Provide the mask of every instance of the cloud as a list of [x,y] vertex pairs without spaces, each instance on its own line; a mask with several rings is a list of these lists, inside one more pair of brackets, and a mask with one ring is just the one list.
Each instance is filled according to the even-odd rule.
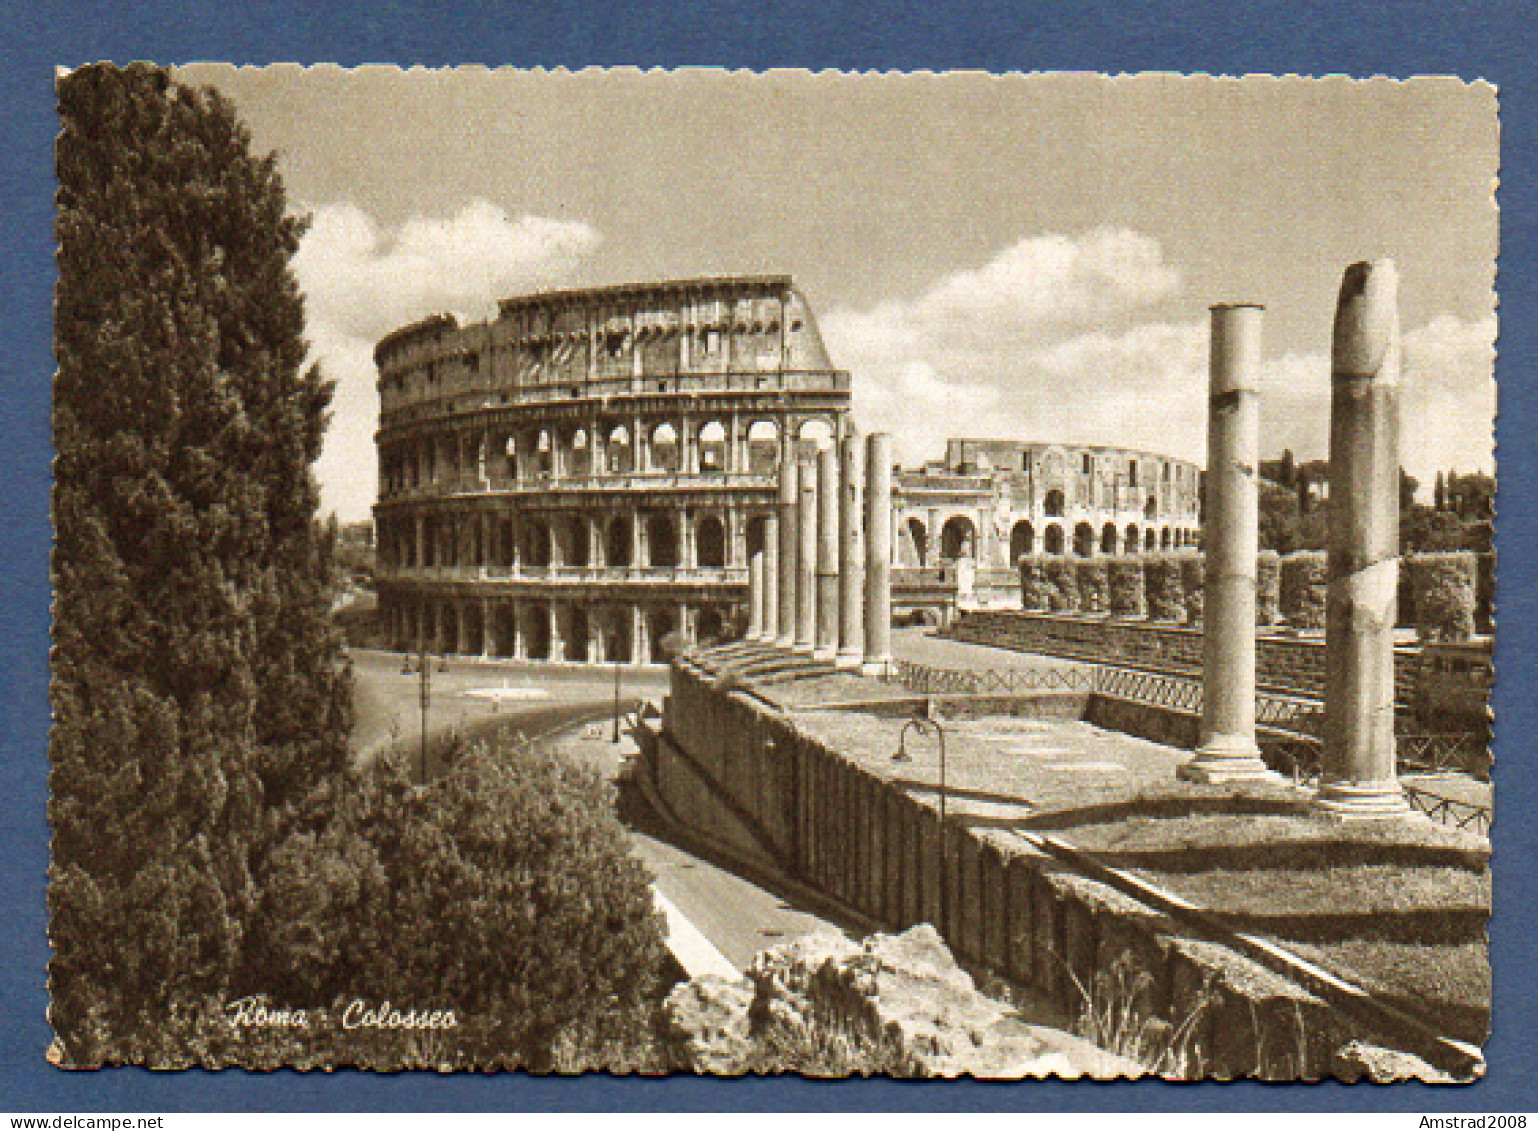
[[293,264],[305,296],[310,355],[337,384],[332,421],[316,471],[323,488],[323,506],[350,520],[365,517],[376,498],[377,461],[373,438],[379,411],[372,348],[386,332],[432,313],[449,310],[467,321],[492,316],[498,298],[524,293],[565,280],[602,242],[601,234],[587,224],[527,216],[513,218],[486,200],[475,200],[449,218],[411,216],[395,230],[382,229],[367,213],[347,202],[317,209]]
[[822,320],[823,333],[838,364],[853,372],[856,413],[865,428],[894,432],[900,458],[909,463],[937,456],[948,436],[1047,438],[1145,447],[1195,458],[1204,446],[1203,433],[1188,426],[1204,412],[1205,397],[1191,381],[1205,373],[1204,327],[1152,318],[1161,302],[1179,293],[1180,275],[1153,239],[1127,230],[1099,230],[1077,236],[1051,234],[1023,239],[999,252],[983,267],[948,274],[915,300],[883,302],[866,312],[835,310]]
[[[1080,236],[1050,235],[1026,239],[1004,249],[982,268],[951,273],[915,299],[883,302],[868,311],[835,310],[822,320],[824,336],[837,364],[852,371],[856,415],[865,429],[893,431],[899,458],[910,464],[940,456],[945,439],[959,435],[1120,445],[1205,463],[1209,328],[1206,316],[1191,322],[1158,317],[1180,293],[1180,274],[1153,239],[1127,231],[1099,231]],[[1445,314],[1405,334],[1401,408],[1403,461],[1410,473],[1429,485],[1438,468],[1492,468],[1494,317],[1468,323]],[[1262,362],[1261,455],[1271,457],[1290,447],[1300,459],[1327,455],[1331,366],[1324,355],[1287,353]]]

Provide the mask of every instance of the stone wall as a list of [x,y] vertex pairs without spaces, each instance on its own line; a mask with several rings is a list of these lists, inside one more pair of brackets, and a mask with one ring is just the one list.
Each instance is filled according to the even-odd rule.
[[[798,729],[791,717],[749,691],[722,689],[702,670],[682,660],[674,664],[661,741],[649,743],[642,769],[657,785],[659,759],[682,758],[721,795],[720,806],[671,807],[681,821],[709,823],[712,812],[731,811],[735,831],[752,830],[762,855],[774,859],[781,871],[890,930],[933,923],[962,962],[989,969],[1074,1016],[1091,1007],[1127,1003],[1147,1039],[1181,1061],[1162,1066],[1175,1074],[1231,1076],[1255,1073],[1277,1080],[1330,1073],[1336,1052],[1358,1032],[1321,998],[1218,943],[1193,937],[1167,917],[1064,864],[1010,831],[951,823],[942,855],[939,815],[931,804],[891,785]],[[1194,719],[1172,713],[1157,724],[1175,741],[1194,725]]]
[[[1200,672],[1203,661],[1202,629],[1137,620],[1066,616],[1035,612],[966,611],[948,633],[954,639],[1000,647],[1134,667]],[[1321,698],[1324,690],[1324,642],[1320,639],[1265,634],[1257,637],[1257,682],[1260,688]],[[1419,660],[1419,650],[1401,649],[1396,652],[1396,701],[1406,705],[1413,703]]]

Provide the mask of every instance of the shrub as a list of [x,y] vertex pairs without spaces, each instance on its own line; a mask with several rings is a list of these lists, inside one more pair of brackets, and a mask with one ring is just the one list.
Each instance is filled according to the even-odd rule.
[[1261,550],[1257,556],[1256,569],[1256,593],[1255,612],[1257,626],[1272,627],[1278,623],[1280,610],[1280,583],[1281,557],[1274,550]]
[[1075,562],[1076,581],[1080,596],[1080,607],[1083,611],[1093,613],[1105,613],[1108,608],[1108,590],[1106,565],[1103,559],[1080,559]]
[[1029,611],[1047,611],[1051,609],[1054,589],[1046,577],[1044,558],[1032,556],[1022,556],[1020,560],[1020,572],[1022,591],[1022,609]]
[[1133,617],[1144,617],[1147,612],[1143,559],[1135,555],[1109,559],[1107,568],[1108,607],[1112,616]]
[[1153,620],[1183,622],[1185,618],[1185,603],[1180,561],[1172,556],[1160,555],[1147,558],[1143,564],[1149,614]]
[[1051,607],[1054,611],[1078,611],[1081,606],[1081,596],[1077,581],[1074,560],[1061,557],[1048,558],[1044,566],[1045,579],[1052,588]]
[[1187,623],[1195,625],[1202,622],[1204,611],[1205,567],[1204,558],[1199,554],[1187,554],[1180,555],[1179,562]]
[[1417,634],[1422,643],[1469,640],[1474,631],[1477,577],[1476,555],[1468,552],[1414,554],[1405,562],[1412,575]]
[[1496,555],[1492,552],[1482,552],[1477,555],[1477,573],[1475,619],[1477,632],[1487,634],[1493,631],[1494,604],[1496,591],[1496,578],[1495,573]]
[[[253,921],[248,983],[293,1008],[322,1008],[342,998],[454,1011],[458,1025],[443,1055],[454,1068],[476,1065],[549,1069],[562,1048],[585,1045],[604,1017],[640,1010],[657,998],[666,958],[662,927],[653,908],[646,869],[630,854],[627,834],[614,816],[607,787],[597,776],[549,752],[475,745],[453,768],[425,788],[412,788],[394,759],[317,792],[297,828],[272,855],[261,878],[263,897]],[[372,1068],[401,1067],[377,1060],[389,1051],[376,1048]]]
[[1321,629],[1325,624],[1327,601],[1327,574],[1326,555],[1319,551],[1298,551],[1280,559],[1279,592],[1280,612],[1288,624],[1301,629]]

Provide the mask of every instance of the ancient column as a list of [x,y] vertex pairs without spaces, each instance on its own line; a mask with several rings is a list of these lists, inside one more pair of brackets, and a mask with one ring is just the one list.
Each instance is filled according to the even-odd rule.
[[495,620],[496,614],[494,601],[490,598],[482,598],[481,603],[482,633],[482,657],[486,659],[495,658],[498,654],[498,644]]
[[748,624],[746,636],[747,641],[757,642],[762,638],[764,606],[764,554],[759,552],[752,555],[749,563],[748,578]]
[[863,509],[864,483],[864,441],[851,427],[840,442],[839,583],[840,626],[836,663],[839,668],[857,669],[864,659],[865,631],[863,602],[865,574],[864,518]]
[[1207,783],[1276,779],[1262,761],[1255,739],[1255,611],[1258,538],[1259,380],[1263,307],[1253,304],[1224,304],[1211,307],[1210,373],[1208,426],[1207,531],[1210,547],[1206,555],[1204,628],[1203,713],[1196,757],[1178,769],[1180,778]]
[[836,443],[819,450],[817,464],[817,528],[816,581],[817,597],[814,657],[820,660],[833,661],[838,651],[839,631],[839,454]]
[[1394,724],[1394,659],[1392,634],[1397,612],[1399,472],[1398,410],[1400,351],[1396,266],[1387,259],[1353,264],[1344,273],[1333,329],[1329,516],[1323,769],[1315,805],[1326,812],[1349,817],[1389,817],[1408,809],[1396,775]]
[[799,524],[798,515],[799,488],[798,481],[798,464],[788,454],[781,462],[779,472],[779,536],[777,571],[777,607],[775,644],[780,647],[790,647],[794,644],[797,613],[797,584]]
[[800,460],[797,465],[796,477],[798,508],[797,568],[795,580],[796,608],[794,650],[800,653],[811,654],[815,648],[816,600],[817,502],[817,468],[811,460]]
[[865,508],[866,542],[865,595],[864,605],[865,627],[864,656],[861,669],[867,675],[884,675],[892,666],[891,639],[891,579],[890,570],[892,543],[891,471],[892,467],[891,435],[886,433],[873,433],[867,437]]
[[764,644],[775,644],[779,635],[779,583],[780,557],[779,516],[772,513],[766,517],[764,527],[762,625],[760,639]]

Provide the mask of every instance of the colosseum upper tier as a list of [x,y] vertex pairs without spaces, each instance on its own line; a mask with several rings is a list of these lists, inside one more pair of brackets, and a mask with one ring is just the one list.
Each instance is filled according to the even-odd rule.
[[786,275],[702,279],[543,293],[502,301],[496,319],[463,327],[450,315],[435,316],[390,333],[375,348],[381,401],[379,502],[375,509],[382,623],[399,648],[536,659],[644,661],[659,658],[662,638],[675,630],[688,640],[716,635],[745,600],[749,558],[764,547],[766,523],[777,505],[777,467],[792,445],[842,437],[849,426],[849,377],[829,360],[810,309]]

